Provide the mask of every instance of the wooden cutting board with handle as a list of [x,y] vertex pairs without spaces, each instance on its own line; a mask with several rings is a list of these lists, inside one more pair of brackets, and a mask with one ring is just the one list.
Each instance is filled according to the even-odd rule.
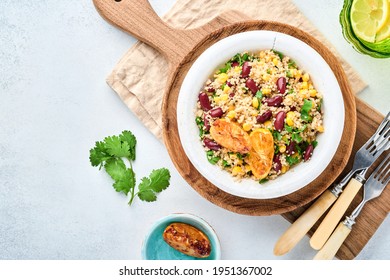
[[[292,26],[275,22],[250,20],[238,12],[232,11],[220,15],[207,24],[198,28],[189,30],[179,30],[166,25],[154,12],[147,0],[94,0],[94,4],[101,16],[114,25],[154,48],[164,55],[170,63],[169,76],[162,109],[163,113],[163,130],[164,142],[172,160],[180,174],[198,193],[215,204],[234,212],[249,215],[266,215],[281,214],[291,222],[303,211],[301,207],[310,202],[321,194],[343,172],[353,148],[356,129],[356,104],[344,72],[337,58],[324,46],[317,40],[306,33]],[[296,192],[281,198],[263,200],[242,198],[223,192],[204,178],[192,165],[182,149],[178,133],[176,114],[176,104],[181,84],[191,65],[202,52],[214,43],[230,35],[251,30],[270,30],[285,33],[295,37],[310,45],[325,59],[332,69],[338,81],[343,94],[345,106],[345,119],[343,137],[335,156],[324,172],[315,181]],[[360,250],[367,241],[358,246]],[[378,114],[373,123],[378,122]],[[345,253],[346,258],[353,256]],[[374,113],[370,119],[375,118]],[[368,107],[364,110],[372,109]]]

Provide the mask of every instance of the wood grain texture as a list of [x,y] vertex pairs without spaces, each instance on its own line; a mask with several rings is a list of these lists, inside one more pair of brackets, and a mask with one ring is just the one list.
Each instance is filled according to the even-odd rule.
[[[205,198],[219,206],[231,211],[247,215],[268,215],[281,214],[286,219],[291,222],[298,218],[312,202],[317,197],[335,181],[337,181],[350,170],[354,154],[376,129],[383,118],[380,114],[363,102],[353,97],[344,72],[335,56],[318,41],[306,33],[294,27],[274,22],[246,20],[245,16],[237,12],[228,12],[215,18],[210,24],[191,30],[180,30],[174,29],[162,22],[152,9],[147,0],[137,0],[117,2],[113,0],[93,0],[98,11],[107,21],[153,47],[165,56],[170,61],[170,77],[163,104],[164,125],[163,123],[164,141],[169,153],[178,171],[195,190]],[[296,192],[283,198],[263,200],[240,198],[224,192],[206,180],[190,163],[181,146],[177,130],[176,107],[179,89],[183,80],[191,65],[198,56],[213,43],[230,35],[251,30],[273,30],[291,35],[307,43],[323,56],[332,69],[338,81],[343,94],[345,106],[345,120],[342,140],[332,161],[327,167],[324,173],[313,182]],[[380,197],[367,203],[351,233],[336,255],[339,259],[352,259],[358,254],[385,218],[390,208],[390,189],[386,189]],[[356,207],[362,198],[361,191],[351,205],[347,212]],[[308,232],[311,236],[318,223]],[[356,130],[356,115],[358,125]]]
[[[390,189],[388,186],[379,197],[368,202],[365,206],[357,219],[353,229],[335,256],[340,259],[352,259],[356,257],[374,234],[384,220],[387,216],[390,210]],[[360,99],[356,97],[357,115],[357,130],[352,153],[345,169],[336,180],[337,182],[351,170],[354,156],[357,151],[371,136],[376,130],[384,116],[379,113]],[[310,203],[302,207],[298,208],[290,212],[281,215],[290,222],[294,222],[312,203]],[[363,190],[360,191],[346,211],[348,215],[353,211],[362,200]],[[369,170],[368,176],[379,163],[385,158],[383,154]],[[309,232],[307,236],[312,236],[314,232],[318,227],[322,220],[321,218]]]
[[[260,21],[247,21],[239,23],[234,23],[223,27],[211,33],[198,44],[193,53],[189,54],[178,67],[168,85],[163,104],[163,135],[166,147],[177,169],[186,181],[205,198],[219,206],[238,213],[248,215],[271,215],[284,213],[295,209],[309,202],[317,197],[334,181],[344,168],[352,149],[356,126],[356,115],[355,102],[344,73],[337,59],[326,47],[306,33],[296,28],[281,23]],[[249,30],[271,30],[288,34],[300,39],[310,45],[321,54],[331,67],[339,83],[344,99],[346,120],[344,125],[345,129],[343,133],[342,140],[332,161],[318,178],[310,184],[295,192],[283,197],[272,199],[248,199],[229,194],[221,190],[206,179],[195,169],[186,156],[179,140],[176,115],[176,105],[181,84],[189,68],[196,57],[212,44],[230,35]]]

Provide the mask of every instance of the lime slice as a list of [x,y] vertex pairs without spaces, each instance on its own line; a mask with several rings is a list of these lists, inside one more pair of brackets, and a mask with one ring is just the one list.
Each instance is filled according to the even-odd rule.
[[388,6],[388,0],[354,0],[352,4],[350,13],[351,19],[351,24],[354,32],[356,36],[368,42],[375,42],[376,34],[385,24],[389,15]]
[[[387,20],[383,26],[378,32],[376,36],[376,40],[374,41],[378,42],[384,40],[388,38],[390,38],[390,11],[388,14]],[[389,3],[388,5],[390,10],[390,0],[389,1]]]

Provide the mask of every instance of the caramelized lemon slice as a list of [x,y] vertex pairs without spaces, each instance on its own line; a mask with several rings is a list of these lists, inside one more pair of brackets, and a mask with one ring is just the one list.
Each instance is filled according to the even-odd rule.
[[215,141],[220,145],[226,148],[230,151],[245,154],[249,152],[251,148],[250,138],[249,135],[239,124],[222,119],[217,119],[213,124],[210,129],[210,134]]
[[247,161],[251,168],[253,175],[258,179],[266,178],[272,167],[274,152],[274,144],[273,137],[270,131],[266,129],[255,129],[250,135],[250,140],[252,145],[252,149],[249,154]]

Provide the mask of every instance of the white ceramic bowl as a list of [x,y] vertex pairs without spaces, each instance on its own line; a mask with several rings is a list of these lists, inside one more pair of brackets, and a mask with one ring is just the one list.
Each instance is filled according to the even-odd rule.
[[[208,180],[216,186],[226,192],[240,197],[260,199],[276,198],[286,195],[298,190],[311,182],[322,173],[333,157],[340,142],[344,125],[344,104],[342,94],[337,79],[326,61],[310,46],[296,38],[279,32],[260,30],[240,33],[224,38],[213,45],[200,55],[191,67],[182,84],[178,98],[177,109],[178,130],[182,145],[187,156],[197,170]],[[208,78],[222,65],[237,53],[248,51],[258,51],[265,49],[274,49],[283,53],[295,61],[300,69],[308,72],[317,90],[323,94],[324,126],[326,131],[317,137],[318,144],[310,161],[300,163],[283,175],[262,185],[251,179],[246,179],[238,181],[227,172],[209,163],[199,137],[199,130],[195,122],[195,110],[199,92]]]

